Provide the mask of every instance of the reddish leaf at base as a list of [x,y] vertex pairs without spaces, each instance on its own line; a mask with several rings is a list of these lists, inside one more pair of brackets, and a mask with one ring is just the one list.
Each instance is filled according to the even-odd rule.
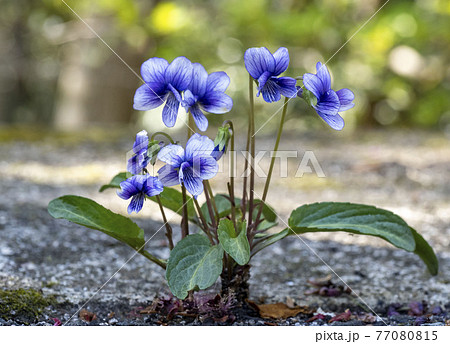
[[344,322],[349,321],[352,315],[351,311],[348,308],[346,311],[337,315],[329,320],[329,324],[330,323],[337,321],[341,321]]

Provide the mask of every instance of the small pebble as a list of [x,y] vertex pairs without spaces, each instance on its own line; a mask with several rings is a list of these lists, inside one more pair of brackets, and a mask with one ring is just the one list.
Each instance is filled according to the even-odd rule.
[[108,322],[110,325],[114,325],[118,323],[118,320],[115,318],[113,318],[108,321]]

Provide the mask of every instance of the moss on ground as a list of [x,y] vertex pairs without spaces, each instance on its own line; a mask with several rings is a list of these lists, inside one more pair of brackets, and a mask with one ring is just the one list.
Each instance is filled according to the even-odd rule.
[[37,321],[45,308],[56,303],[55,298],[51,296],[49,297],[44,296],[41,291],[33,289],[17,289],[15,290],[0,290],[0,318],[7,320],[12,319],[28,324]]

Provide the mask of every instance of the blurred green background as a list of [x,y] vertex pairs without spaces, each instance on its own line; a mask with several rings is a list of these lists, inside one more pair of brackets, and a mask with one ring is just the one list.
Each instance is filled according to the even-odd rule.
[[[137,74],[142,62],[153,56],[163,57],[170,61],[177,56],[184,55],[194,62],[201,62],[209,72],[225,70],[232,79],[228,92],[236,104],[229,116],[237,122],[246,120],[248,78],[243,63],[243,52],[251,46],[267,46],[273,53],[280,45],[289,48],[291,62],[287,75],[298,76],[306,72],[315,72],[316,61],[327,61],[384,4],[386,0],[326,0],[306,1],[284,0],[209,0],[159,1],[137,0],[66,0],[67,4],[96,31]],[[37,125],[69,130],[83,129],[95,125],[112,127],[128,125],[161,126],[160,109],[147,113],[132,111],[133,92],[142,82],[87,27],[61,0],[8,0],[0,2],[0,125]],[[450,0],[391,0],[327,63],[333,78],[333,89],[348,87],[356,93],[356,108],[344,113],[347,130],[352,131],[356,128],[386,126],[430,128],[450,132]],[[294,119],[290,128],[322,126],[313,110],[308,110],[302,101],[293,101],[289,113]],[[261,125],[282,103],[264,107],[258,99],[259,114],[258,121]],[[210,115],[210,119],[216,124],[223,121],[224,115]],[[266,130],[274,129],[278,121],[271,121]]]

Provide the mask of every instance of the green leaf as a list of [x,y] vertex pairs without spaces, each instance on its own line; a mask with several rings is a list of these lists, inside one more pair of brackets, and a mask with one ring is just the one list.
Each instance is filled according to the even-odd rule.
[[58,219],[65,219],[74,223],[93,229],[98,230],[128,245],[137,250],[141,249],[145,244],[144,235],[144,231],[128,218],[112,212],[90,199],[78,196],[67,195],[53,200],[48,204],[48,210],[51,216]]
[[222,219],[219,224],[218,229],[218,235],[219,241],[223,248],[239,265],[243,265],[247,264],[250,258],[250,246],[247,238],[246,231],[246,221],[237,224],[239,228],[239,233],[236,233],[234,226],[232,221],[228,219]]
[[[218,194],[214,196],[214,198],[217,209],[219,213],[219,217],[222,218],[227,216],[232,213],[231,212],[231,203],[227,195],[222,194]],[[207,203],[206,202],[201,206],[201,210],[205,218],[208,222],[212,222],[211,221],[209,214]],[[235,202],[237,207],[239,207],[240,202],[240,198],[235,198]]]
[[110,188],[120,188],[120,184],[121,182],[126,180],[127,178],[127,172],[122,172],[120,173],[119,173],[115,176],[112,179],[109,184],[106,184],[102,186],[99,190],[99,192],[102,192]]
[[[183,197],[181,192],[175,189],[171,188],[164,188],[163,192],[159,195],[161,200],[162,205],[166,208],[178,213],[178,214],[182,216]],[[102,186],[99,191],[102,192],[107,189],[112,188],[120,188],[120,183],[127,179],[127,172],[122,172],[114,176],[110,183]],[[187,203],[189,220],[197,223],[196,216],[194,205],[192,199],[188,199]],[[147,198],[157,203],[156,197],[147,197]]]
[[347,203],[341,203],[326,202],[322,203],[316,203],[302,206],[293,211],[289,220],[289,225],[296,234],[300,234],[308,232],[339,231],[376,236],[384,239],[397,247],[416,254],[423,260],[431,274],[436,275],[438,272],[438,260],[433,250],[423,237],[412,228],[408,226],[404,220],[392,212],[367,205]]
[[206,289],[215,283],[222,271],[223,265],[222,261],[223,257],[223,248],[219,245],[212,246],[207,237],[200,234],[192,234],[179,241],[170,254],[166,272],[166,277],[170,289],[173,295],[180,299],[185,299],[189,292],[197,287],[200,289]]
[[410,228],[413,234],[415,240],[416,246],[414,253],[418,255],[422,259],[426,265],[429,271],[433,275],[438,275],[439,265],[438,260],[432,248],[420,234],[412,228]]
[[[276,226],[277,215],[272,207],[268,205],[268,204],[264,202],[262,213],[263,217],[270,223],[275,223]],[[257,199],[254,200],[255,205],[261,203],[261,200]],[[254,215],[255,219],[258,212],[258,211],[254,211],[255,217]],[[258,207],[255,209],[259,209],[259,205]]]
[[[273,244],[291,234],[293,232],[288,228],[286,228],[279,232],[274,234],[266,235],[268,234],[263,234],[261,237],[263,240],[257,244],[255,246],[252,251],[252,255],[253,255],[265,248]],[[259,239],[259,236],[256,237]]]
[[[164,207],[169,209],[177,213],[182,216],[183,214],[183,200],[182,193],[175,189],[166,187],[160,195],[161,202]],[[196,214],[192,198],[188,198],[187,202],[188,214],[189,220],[196,222]],[[153,200],[151,201],[157,202],[156,197],[149,197],[148,199]]]
[[304,205],[293,211],[289,219],[289,225],[296,234],[300,234],[310,232],[323,232],[344,231],[352,233],[369,235],[383,238],[395,246],[411,252],[415,250],[415,240],[410,228],[403,219],[389,211],[377,208],[373,206],[359,204],[345,203],[324,202]]
[[[277,216],[275,212],[272,207],[264,203],[262,212],[262,216],[265,220],[262,221],[258,227],[258,230],[266,230],[276,225],[277,225],[276,218],[277,220]],[[217,194],[214,198],[219,214],[219,218],[223,218],[231,214],[231,203],[228,195],[222,194]],[[202,212],[208,222],[211,222],[207,205],[205,202],[201,207]],[[241,199],[239,198],[235,198],[235,203],[237,208],[240,209]],[[253,211],[253,219],[257,219],[256,218],[258,211]],[[255,205],[261,202],[261,201],[255,198],[254,203]]]

